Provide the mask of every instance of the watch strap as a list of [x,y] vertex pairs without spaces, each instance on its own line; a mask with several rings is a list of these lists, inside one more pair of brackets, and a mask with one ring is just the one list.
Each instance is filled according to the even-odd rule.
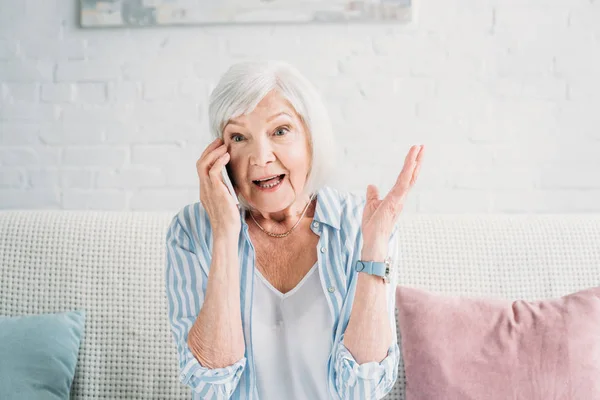
[[358,272],[362,272],[373,275],[382,277],[385,282],[388,283],[390,282],[391,261],[388,256],[383,262],[371,261],[357,260],[355,264],[355,270]]

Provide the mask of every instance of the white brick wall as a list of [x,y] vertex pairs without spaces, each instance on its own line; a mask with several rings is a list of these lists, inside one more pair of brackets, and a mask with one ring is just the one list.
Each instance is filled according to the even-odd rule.
[[376,183],[384,194],[393,185],[410,144],[425,143],[429,150],[419,181],[405,208],[407,212],[600,212],[600,0],[417,0],[417,22],[409,26],[379,25],[280,25],[169,27],[142,29],[79,29],[76,0],[0,0],[0,208],[28,208],[172,210],[199,199],[195,162],[210,139],[207,128],[207,98],[222,72],[235,61],[257,58],[286,59],[300,68],[322,91],[334,123],[340,148],[340,165],[335,187],[362,193],[368,183]]

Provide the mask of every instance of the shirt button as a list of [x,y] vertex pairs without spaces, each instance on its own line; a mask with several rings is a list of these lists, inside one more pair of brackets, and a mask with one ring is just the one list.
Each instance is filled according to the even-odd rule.
[[328,289],[329,292],[332,293],[336,290],[335,289],[333,286],[330,286]]
[[324,247],[321,247],[320,251],[322,252],[320,253],[325,253],[326,249],[326,247],[322,246]]
[[317,228],[319,226],[319,222],[316,221],[312,223],[313,227]]

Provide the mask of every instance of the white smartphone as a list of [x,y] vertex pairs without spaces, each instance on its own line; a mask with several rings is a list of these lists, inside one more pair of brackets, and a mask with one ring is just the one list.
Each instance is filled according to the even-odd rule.
[[228,174],[225,165],[222,169],[222,174],[224,182],[226,185],[230,193],[234,199],[236,205],[239,205],[239,202]]

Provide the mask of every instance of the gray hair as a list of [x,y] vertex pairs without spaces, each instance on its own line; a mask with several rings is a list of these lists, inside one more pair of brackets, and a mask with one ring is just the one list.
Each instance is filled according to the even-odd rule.
[[[290,64],[280,61],[252,61],[233,64],[221,78],[209,98],[209,127],[214,138],[223,138],[223,129],[231,119],[252,112],[259,102],[272,90],[277,90],[293,107],[307,128],[310,146],[312,150],[311,164],[304,190],[300,195],[312,195],[325,185],[334,172],[337,154],[331,123],[323,101],[312,83]],[[240,207],[249,210],[250,206],[243,197],[239,194]]]

